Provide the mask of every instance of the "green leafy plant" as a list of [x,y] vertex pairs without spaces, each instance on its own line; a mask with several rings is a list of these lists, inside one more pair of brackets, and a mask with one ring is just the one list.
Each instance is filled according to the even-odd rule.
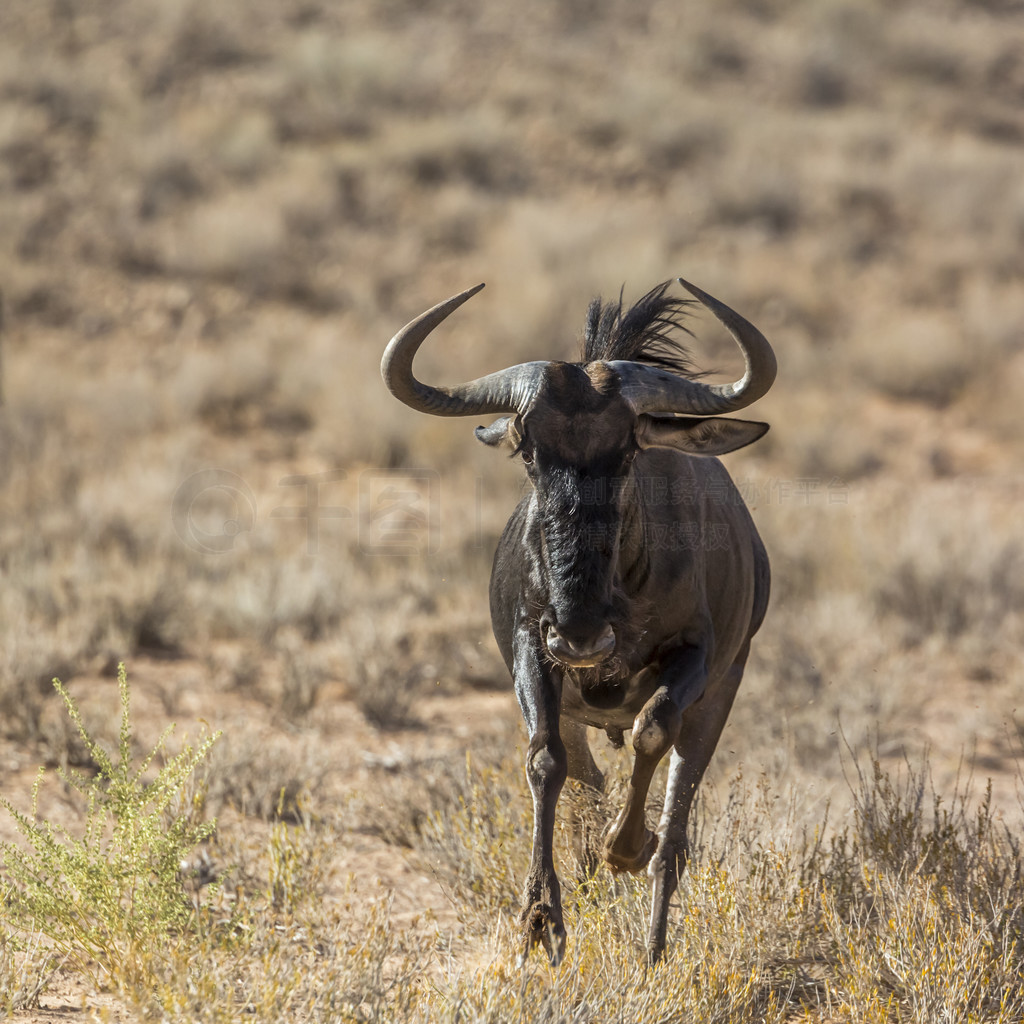
[[[138,980],[135,976],[172,937],[181,934],[195,918],[195,911],[182,886],[179,867],[188,853],[213,832],[216,823],[200,821],[201,797],[191,781],[219,734],[208,736],[195,748],[187,744],[177,754],[163,758],[163,748],[173,726],[164,731],[155,747],[137,763],[133,760],[129,691],[124,665],[118,672],[121,718],[117,752],[108,752],[87,732],[79,707],[59,680],[53,682],[98,771],[91,777],[70,769],[57,769],[62,781],[85,798],[85,825],[80,836],[50,822],[37,820],[38,793],[46,772],[41,768],[33,789],[32,813],[23,813],[2,797],[0,802],[13,817],[23,842],[0,845],[0,867],[7,924],[13,930],[29,936],[43,935],[56,953],[100,984],[126,989]],[[159,754],[164,762],[154,774],[151,770]]]

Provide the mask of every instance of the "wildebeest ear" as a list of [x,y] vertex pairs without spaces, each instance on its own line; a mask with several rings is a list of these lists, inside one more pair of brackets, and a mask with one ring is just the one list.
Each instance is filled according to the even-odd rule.
[[517,422],[519,417],[503,416],[487,427],[479,426],[475,428],[474,433],[477,439],[489,446],[496,447],[506,444],[512,447],[516,447],[521,439],[521,433]]
[[636,433],[637,442],[641,448],[668,447],[693,455],[716,456],[741,448],[761,438],[769,428],[768,423],[720,417],[703,418],[695,417],[661,417],[644,414],[639,417]]

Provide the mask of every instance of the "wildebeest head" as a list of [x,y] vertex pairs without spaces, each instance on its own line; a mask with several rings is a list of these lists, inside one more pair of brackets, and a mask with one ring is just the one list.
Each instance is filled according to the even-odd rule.
[[639,448],[635,435],[637,416],[620,394],[618,378],[602,361],[584,364],[550,363],[541,374],[533,403],[524,413],[504,418],[488,428],[479,428],[476,433],[484,443],[507,446],[523,460],[536,493],[536,531],[535,570],[546,604],[540,616],[540,630],[551,658],[577,668],[592,667],[605,660],[619,643],[623,626],[615,612],[615,582],[622,517],[622,489]]
[[470,289],[420,315],[393,338],[383,358],[382,373],[391,392],[407,405],[430,414],[448,416],[505,413],[496,422],[476,430],[476,437],[490,446],[504,446],[523,459],[536,491],[540,542],[538,568],[547,603],[540,614],[540,631],[550,657],[566,666],[591,669],[612,657],[627,626],[617,615],[616,588],[620,543],[637,454],[648,447],[665,447],[696,455],[718,455],[754,441],[766,432],[766,424],[720,418],[719,414],[740,409],[765,394],[775,377],[775,358],[766,340],[750,323],[713,298],[683,281],[680,282],[728,328],[746,356],[746,373],[732,385],[708,385],[695,378],[675,337],[689,302],[667,296],[668,283],[656,287],[625,312],[620,304],[591,303],[580,363],[540,361],[521,364],[450,389],[425,386],[411,374],[413,354],[432,329],[483,286]]

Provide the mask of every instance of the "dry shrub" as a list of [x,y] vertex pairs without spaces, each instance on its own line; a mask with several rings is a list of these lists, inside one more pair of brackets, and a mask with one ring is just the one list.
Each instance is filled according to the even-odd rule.
[[257,59],[238,20],[238,10],[233,14],[219,8],[212,8],[200,3],[185,3],[171,6],[165,24],[160,26],[166,45],[154,64],[146,69],[147,77],[145,88],[152,93],[161,93],[189,78],[206,71],[224,70]]
[[[960,1012],[1008,1024],[1024,1011],[1018,984],[1024,919],[1016,892],[1022,870],[1020,846],[994,817],[989,799],[958,785],[943,800],[931,789],[926,768],[887,774],[876,759],[849,762],[851,812],[809,810],[795,794],[783,800],[763,775],[753,784],[738,776],[725,786],[705,789],[695,816],[691,858],[672,920],[667,959],[652,971],[642,964],[648,880],[600,872],[577,887],[566,858],[570,827],[561,815],[557,836],[570,941],[567,960],[554,971],[533,957],[522,971],[511,966],[518,944],[518,900],[529,854],[530,812],[526,783],[511,761],[497,766],[468,761],[463,769],[443,768],[423,801],[428,811],[393,835],[444,883],[460,913],[456,932],[425,920],[398,927],[390,918],[390,900],[349,888],[327,898],[333,831],[303,818],[296,827],[279,824],[257,843],[222,834],[213,855],[228,865],[217,891],[202,899],[186,942],[171,941],[151,957],[142,952],[121,991],[139,1010],[219,1022],[243,1012],[257,1020],[310,1019],[509,1021],[697,1019],[734,1024],[827,1014],[829,1019],[866,1021],[929,1020]],[[468,964],[458,950],[474,950]]]
[[311,802],[319,791],[328,768],[323,753],[318,753],[313,740],[298,747],[285,736],[258,733],[241,727],[229,731],[214,749],[204,773],[205,805],[210,815],[219,815],[225,807],[232,807],[242,814],[270,821],[301,822]]
[[755,229],[764,236],[770,238],[788,234],[798,229],[804,212],[800,186],[787,167],[756,164],[744,166],[741,174],[737,173],[719,184],[715,208],[712,215],[714,222],[746,229]]
[[349,680],[349,692],[367,721],[376,728],[384,730],[405,728],[416,724],[415,706],[424,693],[427,677],[438,673],[439,666],[422,662],[423,650],[418,635],[409,622],[409,601],[405,601],[404,614],[393,609],[390,615],[361,616],[348,622],[346,630],[346,674]]
[[387,110],[407,106],[425,109],[436,88],[436,77],[445,73],[443,49],[434,48],[428,53],[409,53],[412,42],[408,37],[380,31],[354,32],[339,35],[310,30],[291,37],[277,59],[277,86],[271,102],[280,138],[290,142],[316,142],[341,136],[366,137],[374,131],[374,121],[367,113],[372,108]]
[[225,687],[272,709],[275,718],[293,727],[310,725],[309,714],[318,703],[323,686],[331,676],[327,654],[320,645],[311,644],[306,636],[293,627],[285,627],[264,645],[244,647],[240,650],[208,659],[207,665],[212,675],[220,676]]
[[18,603],[0,598],[0,608],[4,613],[2,620],[7,628],[0,631],[0,718],[3,736],[22,742],[37,742],[43,735],[43,721],[46,706],[53,703],[52,679],[57,676],[70,677],[81,663],[82,654],[88,647],[87,637],[75,630],[64,629],[44,640],[38,619],[28,614]]
[[447,884],[458,885],[458,839],[444,836],[439,816],[456,804],[461,806],[474,799],[472,794],[481,772],[509,772],[510,786],[506,794],[517,806],[526,795],[515,788],[522,776],[517,766],[521,760],[521,733],[518,723],[509,715],[505,722],[506,728],[488,737],[488,742],[474,741],[465,755],[455,754],[445,757],[418,759],[402,757],[376,765],[372,786],[367,792],[357,794],[352,804],[350,825],[352,829],[377,836],[392,845],[407,849],[420,848],[434,850],[429,855],[433,870],[441,872]]
[[369,898],[348,888],[327,898],[333,842],[329,832],[306,821],[293,826],[279,822],[261,837],[218,837],[211,855],[226,866],[214,891],[200,898],[194,930],[151,954],[133,982],[123,987],[123,995],[137,1011],[149,1017],[221,1023],[243,1016],[262,1023],[290,1019],[314,1021],[343,1020],[406,1021],[427,984],[423,974],[431,958],[432,943],[428,930],[395,928],[391,921],[391,898],[386,894]]
[[396,159],[414,183],[429,188],[456,185],[500,195],[522,193],[530,183],[521,155],[497,112],[485,108],[473,118],[454,120],[443,118],[409,125],[389,140]]
[[521,767],[509,757],[501,765],[476,764],[467,756],[464,771],[442,803],[420,823],[414,847],[444,880],[448,889],[460,900],[465,912],[492,918],[497,914],[516,915],[528,865],[531,805]]
[[901,318],[893,318],[866,331],[857,348],[858,369],[872,389],[897,399],[921,401],[938,408],[947,406],[962,394],[977,371],[978,363],[961,332],[948,314],[922,313]]
[[[936,500],[923,500],[907,505],[903,530],[877,569],[874,598],[880,616],[899,621],[902,643],[962,652],[977,664],[1000,658],[1019,645],[1024,624],[1024,555],[1020,544],[1000,530],[996,511],[972,499],[970,491],[954,484],[935,490]],[[955,518],[946,513],[949,508],[959,509]]]
[[[885,740],[904,735],[905,721],[896,712],[905,710],[878,666],[887,653],[884,641],[877,637],[873,609],[855,595],[832,594],[818,601],[774,608],[754,644],[745,678],[720,746],[731,755],[722,762],[762,766],[773,775],[799,778],[809,800],[827,799],[836,777],[840,727],[857,744],[881,731]],[[848,638],[853,633],[864,639],[852,650]],[[717,778],[724,768],[714,765],[712,773]]]
[[993,814],[990,788],[979,797],[959,781],[945,799],[933,790],[928,770],[907,765],[903,772],[890,776],[873,760],[868,768],[857,766],[852,787],[855,821],[852,831],[840,834],[834,849],[853,855],[847,875],[852,881],[850,905],[843,908],[843,892],[828,895],[823,902],[826,922],[835,937],[838,964],[851,981],[845,1000],[861,1019],[885,1019],[896,1006],[911,1019],[929,1020],[964,1015],[1007,1022],[1024,1010],[1020,989],[1009,980],[1020,971],[1021,910],[1014,894],[1021,877],[1021,850],[1018,842]]
[[193,210],[179,229],[167,237],[162,256],[162,264],[168,272],[238,280],[244,284],[257,281],[283,259],[286,236],[286,226],[280,209],[267,205],[263,197],[256,195],[242,195],[210,202]]
[[195,557],[195,574],[190,587],[192,601],[207,610],[212,635],[227,638],[257,639],[268,647],[281,632],[293,630],[308,641],[318,641],[332,635],[347,612],[351,595],[345,581],[345,563],[334,563],[324,558],[310,558],[291,549],[275,558],[273,545],[260,542],[253,553],[245,557],[246,571],[228,573],[225,566],[217,567],[215,556]]
[[948,549],[942,553],[947,557],[937,558],[934,550],[904,555],[894,565],[887,580],[880,584],[877,599],[880,615],[898,615],[904,622],[907,644],[918,644],[936,636],[956,646],[967,635],[993,635],[1001,631],[1007,619],[1014,619],[1024,608],[1024,593],[1020,586],[1024,564],[1024,553],[1018,544],[1008,540],[979,559],[974,552],[958,552],[950,559]]
[[[139,169],[140,187],[138,201],[138,215],[143,220],[169,215],[201,196],[208,187],[200,168],[198,155],[187,148],[184,140],[176,136],[148,140],[139,158],[141,165]],[[126,244],[126,256],[138,258],[142,250],[129,240]]]
[[321,688],[327,678],[328,673],[321,657],[309,650],[309,644],[297,633],[291,630],[277,640],[279,687],[275,704],[288,722],[301,722],[316,705]]
[[215,140],[214,156],[219,167],[228,174],[244,182],[257,179],[275,163],[279,156],[273,122],[267,113],[258,109],[244,111],[232,117],[226,124]]
[[[874,476],[884,469],[889,454],[872,433],[852,429],[862,415],[863,395],[844,391],[837,395],[815,390],[800,390],[772,419],[772,445],[800,479],[812,481],[823,490],[843,488],[865,478]],[[889,375],[889,366],[874,369],[874,375],[879,378]]]
[[[383,558],[379,558],[378,586],[380,593],[389,593],[380,606],[355,612],[347,617],[339,633],[335,654],[336,669],[347,685],[348,694],[371,724],[387,731],[417,724],[417,704],[430,694],[451,695],[470,687],[479,689],[503,685],[508,673],[495,657],[489,646],[484,650],[480,640],[486,629],[486,612],[476,595],[461,592],[440,596],[417,584],[411,574],[404,583],[387,584]],[[486,588],[486,573],[474,573],[474,590]],[[452,572],[477,559],[455,556]],[[390,568],[398,574],[412,566],[396,558]]]

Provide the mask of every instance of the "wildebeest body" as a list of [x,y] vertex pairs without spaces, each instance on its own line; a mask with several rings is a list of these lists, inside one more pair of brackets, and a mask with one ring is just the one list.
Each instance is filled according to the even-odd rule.
[[[565,669],[561,713],[594,728],[626,730],[657,687],[657,663],[677,645],[701,642],[701,624],[715,623],[708,666],[708,686],[715,684],[735,661],[740,650],[759,628],[767,607],[770,573],[767,555],[738,489],[718,459],[699,459],[659,448],[639,454],[633,469],[638,482],[630,504],[629,531],[619,565],[620,587],[639,621],[635,648],[603,683],[623,690],[622,704],[599,709],[582,698],[580,682],[594,683],[587,670]],[[519,603],[538,620],[549,599],[540,566],[524,553],[540,548],[539,519],[534,492],[523,498],[509,519],[496,549],[490,591],[492,625],[497,643],[509,670],[513,671],[512,637]],[[700,530],[689,529],[695,521],[706,525]]]
[[[534,488],[513,512],[495,553],[490,595],[494,633],[513,680],[530,739],[525,768],[534,803],[532,858],[524,895],[524,956],[540,942],[555,963],[563,956],[565,935],[553,848],[556,803],[567,775],[599,790],[605,781],[589,749],[586,726],[604,729],[617,746],[629,729],[635,757],[624,806],[606,834],[600,854],[613,870],[636,872],[648,867],[654,883],[647,953],[655,961],[665,949],[669,903],[687,856],[687,822],[692,800],[722,731],[768,601],[769,569],[766,553],[740,494],[716,456],[756,441],[768,425],[720,416],[747,406],[768,391],[775,377],[775,354],[757,329],[714,298],[682,282],[729,329],[745,355],[746,373],[733,384],[710,385],[697,380],[673,338],[689,303],[668,297],[665,283],[630,307],[594,302],[589,311],[581,362],[527,362],[456,387],[438,388],[423,384],[412,375],[412,356],[430,331],[479,289],[471,289],[422,314],[392,339],[382,363],[383,377],[396,397],[419,411],[447,416],[505,413],[496,422],[476,430],[478,440],[521,457]],[[670,754],[664,809],[656,835],[645,826],[645,800],[656,768]]]

